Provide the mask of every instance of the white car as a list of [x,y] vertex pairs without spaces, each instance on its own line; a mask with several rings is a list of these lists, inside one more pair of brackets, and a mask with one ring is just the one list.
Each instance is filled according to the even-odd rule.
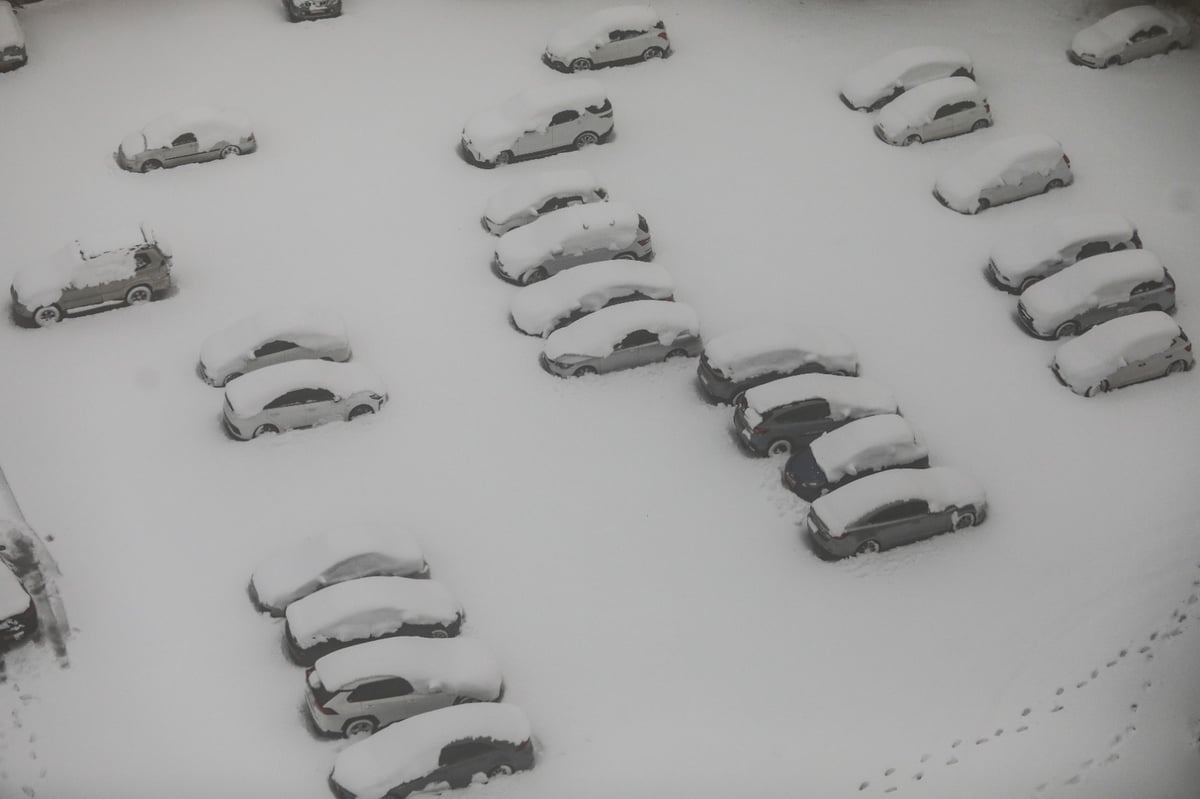
[[922,84],[905,93],[880,111],[874,130],[878,138],[888,144],[904,146],[960,135],[991,126],[993,122],[990,106],[981,89],[972,79],[965,77],[949,77]]
[[649,5],[632,5],[610,8],[595,12],[556,32],[550,39],[543,55],[543,62],[555,69],[571,72],[590,70],[599,67],[653,60],[667,56],[672,50],[662,17]]
[[898,50],[853,72],[845,78],[839,97],[852,110],[874,111],[881,108],[905,92],[920,84],[945,77],[962,76],[974,79],[974,68],[970,56],[958,48],[935,46],[924,46]]
[[521,288],[513,298],[510,318],[514,327],[523,333],[543,337],[580,318],[607,306],[633,300],[674,300],[674,282],[669,272],[662,266],[626,260],[611,260],[584,264],[559,273],[544,281]]
[[570,169],[547,171],[535,174],[513,184],[490,198],[481,222],[485,230],[497,236],[532,222],[539,217],[568,206],[603,201],[608,198],[608,192],[587,169]]
[[569,207],[550,213],[530,224],[502,235],[496,245],[492,268],[494,273],[507,282],[522,285],[542,280],[561,271],[581,264],[604,260],[621,259],[649,261],[654,257],[649,227],[645,218],[628,205],[612,201]]
[[433,580],[391,576],[369,576],[337,583],[293,602],[286,608],[285,639],[289,654],[296,663],[309,666],[318,658],[345,647],[370,640],[397,636],[452,637],[458,635],[464,616],[463,608],[443,585]]
[[351,350],[344,322],[338,313],[326,307],[311,306],[268,309],[241,319],[205,340],[201,348],[198,370],[200,377],[210,385],[220,387],[248,372],[272,365],[297,360],[312,359],[343,362],[351,358]]
[[1051,368],[1058,381],[1078,394],[1088,397],[1120,387],[1190,370],[1195,363],[1190,340],[1177,323],[1163,311],[1148,311],[1112,319],[1061,345],[1055,355]]
[[1142,248],[1142,242],[1134,224],[1120,214],[1100,213],[1062,217],[1034,228],[1022,231],[994,247],[984,274],[992,285],[1010,293],[1020,293],[1030,286],[1080,260],[1112,251]]
[[132,133],[123,139],[115,156],[118,165],[127,171],[141,172],[253,153],[258,147],[248,116],[238,111],[204,107],[191,107],[163,116],[147,124],[140,132]]
[[382,381],[367,368],[358,364],[302,360],[278,364],[254,371],[226,385],[222,420],[227,430],[235,439],[247,440],[264,434],[314,426],[340,420],[351,420],[377,412],[387,402],[388,394]]
[[653,300],[638,300],[601,309],[553,333],[546,339],[540,362],[545,370],[559,377],[580,376],[616,371],[662,361],[677,357],[696,357],[703,349],[697,315],[693,309],[682,303]]
[[274,553],[255,569],[248,588],[255,607],[280,617],[291,603],[330,585],[369,576],[429,577],[429,567],[416,540],[404,530],[382,525],[345,525],[294,543]]
[[1140,5],[1121,9],[1110,14],[1094,24],[1078,32],[1073,39],[1067,54],[1072,63],[1095,68],[1104,68],[1186,47],[1191,43],[1192,32],[1190,24],[1183,15],[1175,11],[1150,5]]
[[17,69],[26,64],[28,60],[25,36],[10,2],[0,1],[0,73],[11,71]]
[[1014,201],[1069,185],[1074,181],[1070,162],[1060,142],[1045,134],[1029,134],[993,142],[944,171],[935,184],[933,195],[937,201],[946,207],[963,214],[974,214],[994,206]]
[[755,325],[717,336],[707,342],[697,372],[699,386],[708,397],[717,402],[732,402],[737,395],[752,387],[785,377],[813,372],[852,376],[859,373],[858,356],[854,346],[847,338],[836,331],[808,326]]
[[398,721],[448,706],[472,702],[498,702],[503,696],[504,684],[498,663],[488,647],[480,641],[464,637],[439,639],[408,636],[371,641],[341,649],[319,658],[306,674],[306,704],[314,725],[321,733],[351,737],[373,733],[378,729]]
[[486,168],[569,150],[579,149],[607,141],[614,130],[613,109],[602,84],[592,79],[564,80],[525,90],[497,106],[481,111],[469,119],[462,132],[462,155],[473,165]]

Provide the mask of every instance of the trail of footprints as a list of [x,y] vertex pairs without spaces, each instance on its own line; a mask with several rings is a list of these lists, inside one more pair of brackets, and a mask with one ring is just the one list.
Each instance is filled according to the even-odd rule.
[[[1154,646],[1183,634],[1183,624],[1194,616],[1200,619],[1200,607],[1195,615],[1189,610],[1200,601],[1200,578],[1192,580],[1190,595],[1173,610],[1165,629],[1155,630],[1148,635],[1144,644],[1134,649],[1130,647],[1123,648],[1102,667],[1092,669],[1087,677],[1074,683],[1074,690],[1081,690],[1098,678],[1102,672],[1113,668],[1123,661],[1141,659],[1143,663],[1154,659]],[[894,793],[904,784],[923,780],[928,769],[926,765],[950,767],[960,763],[957,753],[964,745],[979,747],[1005,734],[1006,728],[1000,727],[990,734],[972,739],[957,738],[949,746],[949,751],[931,763],[935,755],[931,752],[923,753],[919,760],[920,765],[908,774],[899,774],[897,767],[887,767],[882,771],[883,783],[879,784],[868,778],[857,785],[860,792],[876,787],[886,794]],[[1139,702],[1132,702],[1127,709],[1127,721],[1109,742],[1104,754],[1082,761],[1067,778],[1057,781],[1042,782],[1034,787],[1034,795],[1039,794],[1056,785],[1069,786],[1079,784],[1090,769],[1106,766],[1120,760],[1119,748],[1138,730],[1134,722],[1139,706]],[[1028,705],[1021,710],[1017,724],[1013,729],[1014,734],[1026,733],[1038,712]],[[1064,698],[1067,688],[1060,685],[1045,712],[1053,714],[1065,709]],[[1147,678],[1141,686],[1143,692],[1151,691],[1153,683]],[[908,777],[907,781],[897,783],[904,776]]]

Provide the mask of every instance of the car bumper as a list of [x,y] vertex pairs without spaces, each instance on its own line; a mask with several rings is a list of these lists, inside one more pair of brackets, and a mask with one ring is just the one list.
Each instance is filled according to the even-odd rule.
[[1029,335],[1042,340],[1051,340],[1056,337],[1052,334],[1044,334],[1038,331],[1034,326],[1033,322],[1018,312],[1013,315],[1014,320],[1021,329]]
[[543,352],[539,356],[539,363],[544,371],[554,376],[562,378],[568,377],[570,373],[563,370],[559,367],[555,366]]
[[550,56],[548,53],[543,53],[541,61],[547,66],[559,72],[567,73],[570,71],[566,63]]
[[1020,294],[1019,288],[1007,285],[999,280],[998,273],[994,265],[990,263],[984,270],[984,276],[988,283],[993,287],[1011,294]]
[[1072,50],[1068,49],[1066,53],[1068,60],[1073,64],[1093,68],[1099,68],[1099,63],[1097,62],[1086,60],[1080,55],[1076,53]]
[[460,141],[459,146],[459,154],[465,161],[474,166],[487,169],[495,168],[498,165],[493,161],[488,161],[484,160],[475,154],[465,141]]
[[803,485],[794,474],[786,470],[786,468],[782,471],[781,482],[786,489],[800,498],[810,503],[821,495],[821,489]]
[[512,285],[521,286],[525,284],[520,280],[511,276],[504,272],[499,262],[494,258],[491,263],[491,270],[493,274],[503,281]]
[[886,144],[894,145],[897,143],[890,140],[880,124],[876,124],[873,128],[874,134],[878,139]]
[[241,430],[223,413],[222,416],[222,422],[225,429],[229,435],[238,440],[248,440],[250,436],[243,434]]
[[740,446],[748,453],[757,456],[764,456],[768,453],[766,447],[762,445],[762,442],[756,441],[753,433],[747,428],[742,428],[735,424],[731,431]]
[[954,206],[935,188],[932,193],[937,202],[948,209],[964,215],[970,215],[974,213],[969,210],[963,210]]
[[856,544],[843,538],[835,538],[819,535],[808,530],[809,538],[817,555],[826,560],[840,560],[855,554]]
[[855,111],[864,110],[864,109],[854,105],[843,93],[839,93],[838,96],[839,100],[848,108]]

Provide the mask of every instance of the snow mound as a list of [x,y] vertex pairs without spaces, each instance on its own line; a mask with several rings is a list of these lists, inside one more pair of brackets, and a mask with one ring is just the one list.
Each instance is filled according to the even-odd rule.
[[789,372],[813,363],[820,364],[825,371],[855,374],[858,370],[858,355],[850,340],[836,331],[805,326],[775,326],[761,325],[729,332],[714,338],[706,344],[704,353],[710,367],[718,371],[735,383],[771,372]]
[[959,470],[948,467],[932,467],[927,469],[897,469],[880,472],[842,486],[813,502],[811,508],[827,526],[831,537],[842,537],[848,527],[869,513],[885,506],[910,499],[926,499],[932,512],[940,512],[948,508],[970,505],[981,511],[986,505],[986,496],[982,488],[975,480]]
[[248,373],[225,387],[226,398],[236,413],[244,418],[260,412],[266,404],[288,391],[301,388],[324,388],[343,398],[360,391],[369,391],[382,395],[386,394],[386,388],[378,376],[365,366],[355,363],[328,362],[317,360],[299,360],[268,366]]
[[673,296],[674,281],[664,266],[627,260],[610,260],[584,264],[558,273],[543,281],[526,286],[517,291],[512,301],[511,312],[514,323],[524,332],[535,335],[548,335],[555,325],[576,311],[595,312],[613,299],[639,293],[650,299],[665,300]]
[[1147,311],[1109,320],[1068,341],[1060,346],[1054,357],[1058,373],[1072,388],[1080,392],[1094,386],[1130,361],[1142,360],[1165,351],[1182,332],[1179,325],[1164,311]]
[[480,157],[488,160],[493,159],[526,132],[545,132],[554,114],[564,110],[582,111],[587,108],[602,106],[608,98],[602,83],[593,79],[565,78],[558,81],[526,89],[497,106],[480,111],[469,119],[464,127],[463,135]]
[[497,225],[502,225],[517,216],[535,214],[539,206],[552,197],[579,195],[585,197],[590,195],[606,193],[605,189],[588,169],[564,169],[540,172],[513,183],[489,199],[484,214],[485,218]]
[[609,33],[616,30],[648,30],[661,22],[661,17],[649,5],[629,5],[597,11],[555,32],[549,39],[546,50],[546,54],[569,62],[572,58],[587,57],[594,50],[610,42]]
[[889,390],[869,378],[819,374],[804,374],[779,379],[747,390],[744,395],[747,407],[762,417],[776,408],[809,399],[822,398],[830,404],[832,418],[844,418],[852,414],[867,415],[898,412],[897,403]]
[[1046,174],[1053,170],[1065,154],[1059,141],[1045,134],[1027,134],[997,141],[980,149],[942,173],[935,185],[937,192],[954,207],[974,209],[980,194],[985,188],[1001,183],[1018,183],[1027,175],[1034,173]]
[[951,76],[959,69],[974,72],[970,55],[958,48],[938,46],[922,46],[898,50],[850,73],[843,82],[842,95],[856,107],[869,107],[877,101],[889,95],[897,88],[906,89],[923,82]]
[[200,361],[208,369],[223,371],[225,367],[250,355],[252,350],[266,342],[277,339],[285,339],[308,349],[321,350],[348,348],[348,337],[343,319],[335,310],[324,306],[313,305],[270,308],[238,320],[225,329],[210,336],[201,346]]
[[447,693],[489,701],[498,698],[502,684],[502,677],[498,663],[491,651],[481,640],[463,637],[441,639],[417,637],[398,637],[366,642],[335,651],[318,659],[313,666],[322,685],[331,692],[339,691],[358,681],[374,678],[402,677],[410,683],[418,693]]
[[1154,253],[1144,250],[1127,250],[1098,255],[1075,264],[1035,284],[1021,294],[1020,303],[1035,319],[1049,323],[1073,316],[1078,309],[1090,306],[1098,298],[1107,296],[1120,286],[1164,280],[1165,270],[1160,260]]
[[846,475],[854,475],[864,470],[900,461],[907,462],[929,455],[927,449],[918,442],[916,435],[907,420],[896,414],[882,414],[855,420],[819,437],[811,443],[810,450],[816,462],[830,482],[836,482]]
[[1087,242],[1104,241],[1111,246],[1121,243],[1131,244],[1137,231],[1133,223],[1121,215],[1113,213],[1093,213],[1062,217],[1046,224],[1023,231],[993,248],[991,262],[1002,279],[1015,288],[1026,278],[1039,273],[1044,267],[1061,260],[1064,250],[1071,249]]
[[530,224],[511,231],[500,237],[495,250],[497,264],[506,275],[517,280],[552,257],[560,255],[575,255],[594,250],[607,249],[617,252],[630,245],[638,235],[639,215],[632,207],[620,202],[606,202],[572,206],[555,211],[539,218]]
[[304,649],[331,639],[342,641],[375,637],[392,632],[403,624],[451,624],[462,615],[462,608],[443,585],[432,580],[390,576],[373,576],[360,578],[336,584],[299,599],[288,606],[285,613],[289,630],[298,645]]
[[551,334],[545,341],[544,351],[547,358],[555,360],[565,355],[604,357],[611,353],[616,344],[633,331],[644,330],[657,335],[662,345],[668,345],[684,333],[698,335],[699,329],[698,317],[691,307],[682,303],[653,300],[638,300],[603,308]]

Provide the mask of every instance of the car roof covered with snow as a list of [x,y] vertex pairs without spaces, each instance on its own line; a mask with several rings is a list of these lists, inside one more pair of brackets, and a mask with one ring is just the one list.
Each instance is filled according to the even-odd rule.
[[546,357],[553,360],[566,355],[601,357],[609,355],[617,344],[633,331],[646,330],[659,336],[662,343],[667,346],[681,334],[699,335],[699,322],[696,313],[690,306],[678,302],[655,300],[639,300],[622,303],[604,308],[552,333],[546,338],[544,349]]
[[1092,25],[1079,31],[1073,39],[1072,48],[1077,52],[1085,52],[1092,46],[1098,44],[1102,46],[1107,43],[1122,44],[1139,30],[1146,29],[1154,25],[1160,25],[1170,32],[1187,25],[1186,20],[1170,10],[1150,5],[1138,5],[1119,9],[1101,19]]
[[398,677],[405,679],[420,693],[442,692],[468,696],[487,701],[497,697],[503,682],[498,662],[487,645],[479,640],[463,636],[443,639],[414,636],[402,636],[366,642],[337,650],[318,659],[314,665],[315,672],[325,689],[336,692],[362,680]]
[[289,630],[299,645],[305,647],[336,637],[340,640],[371,637],[393,630],[400,624],[450,624],[462,615],[462,607],[441,583],[429,579],[389,576],[370,576],[335,584],[295,601],[288,606],[285,613]]
[[244,417],[255,415],[263,410],[264,406],[288,391],[305,388],[319,388],[329,390],[341,399],[363,390],[384,395],[387,390],[379,377],[362,364],[331,362],[316,360],[297,360],[264,367],[253,371],[226,385],[225,396],[235,412]]
[[63,290],[72,287],[94,286],[131,277],[136,270],[136,262],[129,254],[138,247],[127,247],[84,257],[80,243],[76,241],[61,248],[47,258],[24,267],[15,274],[12,285],[20,302],[31,308],[57,302]]
[[1044,134],[1025,134],[993,142],[972,153],[942,172],[936,183],[936,188],[943,197],[961,206],[972,205],[983,189],[1001,182],[1017,182],[1030,173],[1048,174],[1064,156],[1062,144],[1052,137]]
[[1071,314],[1080,307],[1089,306],[1098,298],[1117,289],[1147,282],[1164,280],[1165,270],[1160,260],[1154,253],[1139,249],[1100,254],[1074,264],[1038,282],[1022,292],[1019,303],[1035,318],[1049,319]]
[[29,608],[32,599],[17,576],[12,572],[10,567],[6,561],[0,560],[0,622],[24,612]]
[[1135,226],[1122,215],[1114,213],[1090,213],[1062,217],[1030,229],[1023,230],[993,247],[991,259],[997,270],[1015,283],[1034,272],[1043,265],[1057,260],[1064,249],[1089,241],[1106,241],[1111,244],[1130,241],[1136,232]]
[[858,358],[855,348],[848,338],[833,330],[808,326],[756,325],[725,333],[706,342],[704,356],[710,367],[720,372],[732,381],[737,382],[773,371],[786,372],[814,363],[820,364],[828,371],[858,372]]
[[946,467],[932,467],[925,469],[897,469],[882,471],[844,485],[815,500],[810,508],[825,525],[833,538],[843,536],[847,529],[866,515],[886,506],[909,500],[926,500],[932,512],[939,512],[949,507],[973,506],[978,510],[986,503],[986,496],[982,488],[974,479],[957,469]]
[[0,2],[0,50],[9,47],[25,47],[24,33],[17,19],[16,14],[9,2]]
[[868,106],[892,92],[895,87],[907,84],[906,75],[924,67],[929,67],[929,79],[942,73],[947,77],[959,69],[974,71],[970,56],[959,48],[940,46],[921,46],[907,48],[895,51],[852,72],[845,79],[842,86],[842,94],[857,106]]
[[251,351],[269,341],[283,339],[311,349],[345,346],[348,338],[343,318],[332,308],[317,305],[270,307],[238,320],[223,330],[213,334],[203,342],[200,355],[202,363],[211,368],[218,368],[249,355]]
[[639,293],[651,299],[663,300],[673,295],[674,282],[668,270],[660,265],[625,259],[619,259],[582,264],[557,273],[545,280],[522,287],[514,296],[511,307],[512,319],[522,331],[537,335],[547,334],[554,324],[578,309],[596,310],[613,298]]
[[389,726],[366,738],[350,744],[336,756],[331,779],[360,799],[379,799],[392,788],[422,777],[437,769],[442,748],[448,744],[467,739],[489,739],[519,746],[532,738],[531,726],[524,712],[517,706],[505,703],[467,703],[420,714]]
[[546,50],[548,54],[565,59],[587,56],[598,47],[610,43],[609,33],[616,30],[649,30],[662,21],[661,17],[650,5],[627,5],[599,10],[579,19],[555,32],[549,39]]
[[891,392],[880,384],[868,378],[812,373],[781,378],[749,389],[743,394],[748,408],[763,416],[775,409],[811,399],[824,399],[829,403],[834,419],[866,411],[877,413],[897,413],[897,404]]
[[201,148],[210,147],[218,141],[245,138],[252,134],[252,127],[248,116],[239,111],[219,108],[200,106],[184,108],[155,119],[145,125],[141,132],[145,139],[147,150],[171,146],[171,142],[182,133],[194,133]]
[[497,262],[501,270],[510,277],[518,279],[525,273],[558,254],[553,251],[561,247],[563,253],[569,255],[600,249],[622,250],[634,242],[638,234],[639,214],[626,203],[610,201],[599,203],[591,203],[566,207],[541,216],[529,224],[505,233],[497,241],[495,250]]
[[831,482],[839,480],[842,476],[895,463],[897,456],[909,461],[928,455],[927,450],[919,442],[910,424],[899,414],[880,414],[855,420],[822,435],[811,443],[810,450],[818,466]]
[[1109,320],[1062,344],[1053,357],[1060,376],[1074,388],[1082,390],[1095,385],[1131,360],[1140,360],[1165,351],[1182,332],[1178,323],[1163,311],[1145,311]]
[[965,75],[942,78],[918,85],[891,102],[879,112],[878,121],[885,131],[896,134],[907,128],[922,126],[932,121],[936,112],[944,105],[969,100],[984,102],[983,92],[975,81]]
[[502,223],[518,215],[532,212],[548,198],[588,193],[604,189],[589,169],[560,169],[539,172],[512,183],[490,197],[485,210],[485,217],[496,223]]
[[497,105],[479,111],[469,119],[464,127],[463,135],[480,154],[488,158],[494,157],[525,133],[530,131],[545,132],[553,115],[564,110],[583,111],[590,107],[602,107],[608,98],[603,83],[591,78],[563,78],[555,81],[528,88]]

